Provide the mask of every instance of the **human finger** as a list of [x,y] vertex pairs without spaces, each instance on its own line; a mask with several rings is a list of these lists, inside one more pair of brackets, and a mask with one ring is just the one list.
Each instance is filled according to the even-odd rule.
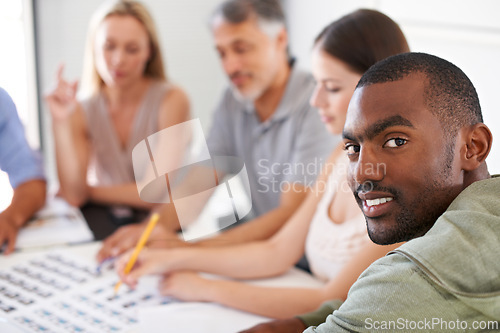
[[127,225],[129,226],[124,226],[115,231],[115,232],[104,240],[102,246],[97,255],[98,262],[101,262],[106,259],[110,257],[115,257],[123,253],[127,250],[135,246],[136,243],[140,234],[140,226],[136,225]]
[[64,67],[65,67],[64,63],[60,63],[58,66],[57,73],[56,71],[56,76],[58,81],[61,81],[63,78]]
[[6,248],[4,254],[8,255],[14,251],[16,242],[17,234],[17,230],[13,227],[9,229],[11,230],[7,230],[7,232],[5,236]]

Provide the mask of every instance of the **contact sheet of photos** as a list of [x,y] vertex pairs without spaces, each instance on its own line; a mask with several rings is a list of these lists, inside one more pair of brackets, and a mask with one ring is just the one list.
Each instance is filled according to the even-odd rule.
[[45,255],[37,256],[27,262],[6,268],[0,269],[0,315],[7,318],[12,324],[30,332],[126,332],[134,328],[137,324],[137,314],[139,306],[156,306],[173,302],[171,298],[159,296],[156,283],[141,283],[136,290],[122,288],[118,294],[114,295],[113,288],[118,279],[115,273],[108,268],[100,272],[91,264],[86,263],[82,260],[61,252],[52,252]]

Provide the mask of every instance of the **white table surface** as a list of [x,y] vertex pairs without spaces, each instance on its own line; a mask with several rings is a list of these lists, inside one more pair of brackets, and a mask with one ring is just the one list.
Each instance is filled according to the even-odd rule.
[[[181,302],[139,310],[139,327],[128,332],[145,332],[149,333],[162,332],[176,332],[180,330],[184,333],[225,333],[235,332],[270,319],[211,303]],[[300,286],[305,287],[317,287],[323,284],[306,272],[293,267],[284,275],[278,277],[246,281],[254,285],[284,287]],[[87,260],[92,260],[100,247],[100,242],[93,242],[88,244],[55,247]],[[15,253],[9,256],[2,256],[0,260],[0,268],[22,263],[48,249],[30,249]],[[2,323],[0,319],[0,331],[2,331]]]

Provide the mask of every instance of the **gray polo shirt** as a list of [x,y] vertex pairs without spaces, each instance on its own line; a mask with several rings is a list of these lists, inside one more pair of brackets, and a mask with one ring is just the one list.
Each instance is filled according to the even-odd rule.
[[257,217],[279,206],[281,191],[286,183],[297,183],[307,186],[312,186],[322,165],[340,139],[330,134],[320,120],[317,110],[308,104],[314,88],[314,81],[311,75],[295,67],[292,70],[284,95],[273,115],[264,122],[260,121],[252,105],[247,105],[236,99],[229,87],[225,91],[213,117],[213,123],[207,141],[211,156],[235,156],[244,160],[249,178],[253,212]]

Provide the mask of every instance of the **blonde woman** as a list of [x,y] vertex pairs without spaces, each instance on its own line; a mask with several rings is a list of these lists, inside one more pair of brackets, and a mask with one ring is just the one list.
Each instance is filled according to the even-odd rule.
[[134,209],[148,211],[153,205],[140,199],[135,184],[131,153],[136,144],[150,135],[162,129],[189,119],[189,103],[186,94],[167,80],[157,34],[152,18],[145,7],[137,1],[110,1],[101,6],[93,16],[89,26],[80,94],[83,98],[77,99],[77,82],[67,82],[63,77],[63,66],[59,68],[57,75],[57,86],[46,98],[51,114],[60,189],[61,194],[71,205],[80,206],[89,203],[111,206],[109,213],[119,220],[123,217],[130,218]]

